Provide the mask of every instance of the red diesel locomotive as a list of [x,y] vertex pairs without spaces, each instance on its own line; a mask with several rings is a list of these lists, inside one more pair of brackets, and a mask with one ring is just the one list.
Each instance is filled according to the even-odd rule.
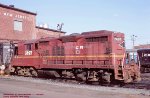
[[18,47],[15,48],[15,54],[12,60],[11,66],[12,64],[11,72],[17,74],[17,75],[30,76],[38,76],[40,72],[49,76],[54,77],[73,78],[79,81],[89,81],[110,82],[116,80],[127,82],[131,82],[135,81],[140,80],[140,76],[139,69],[138,65],[132,61],[125,61],[128,59],[125,53],[125,49],[124,34],[122,33],[103,30],[99,31],[85,32],[81,34],[65,36],[58,38],[45,38],[36,40],[26,41],[18,43]]

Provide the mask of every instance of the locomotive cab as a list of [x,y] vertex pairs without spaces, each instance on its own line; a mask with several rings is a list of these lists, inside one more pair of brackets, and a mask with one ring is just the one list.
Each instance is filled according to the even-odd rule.
[[[12,65],[11,69],[10,70],[11,73],[14,74],[20,75],[23,76],[37,76],[37,74],[35,70],[34,69],[39,67],[39,63],[36,61],[39,60],[37,49],[38,49],[38,45],[37,40],[31,40],[29,41],[22,41],[17,44],[19,45],[15,47],[14,52],[14,56],[11,63]],[[34,66],[34,67],[32,66],[33,64]]]
[[141,66],[141,71],[142,73],[146,72],[150,72],[150,49],[139,49],[137,52],[139,56],[139,63]]
[[125,81],[126,83],[130,82],[134,80],[135,81],[140,81],[141,80],[140,73],[140,64],[138,62],[138,56],[136,52],[134,53],[132,53],[126,52],[126,56],[125,67]]
[[113,60],[117,62],[112,63],[114,64],[115,78],[118,80],[122,80],[127,83],[134,81],[139,81],[141,80],[140,75],[140,71],[139,73],[140,66],[138,66],[137,61],[137,55],[134,55],[138,53],[132,53],[132,56],[130,52],[126,52],[124,38],[124,34],[120,33],[114,33],[114,40],[115,38],[114,44],[115,46],[113,47],[114,51],[113,52],[115,53],[113,59]]

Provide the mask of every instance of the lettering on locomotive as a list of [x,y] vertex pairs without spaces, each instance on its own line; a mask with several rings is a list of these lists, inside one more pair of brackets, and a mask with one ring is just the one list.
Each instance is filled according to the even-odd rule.
[[29,50],[25,51],[25,55],[32,55],[32,51],[27,51]]
[[75,50],[76,48],[76,52],[74,53],[79,54],[80,54],[80,49],[83,49],[85,47],[81,46],[76,46]]

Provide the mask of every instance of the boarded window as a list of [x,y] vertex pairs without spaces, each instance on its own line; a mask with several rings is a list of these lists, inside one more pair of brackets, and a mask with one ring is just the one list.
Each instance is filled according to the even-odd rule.
[[14,30],[18,31],[22,31],[22,21],[14,20]]
[[101,42],[108,41],[108,37],[107,36],[103,36],[101,37],[94,37],[86,38],[86,41],[89,42]]

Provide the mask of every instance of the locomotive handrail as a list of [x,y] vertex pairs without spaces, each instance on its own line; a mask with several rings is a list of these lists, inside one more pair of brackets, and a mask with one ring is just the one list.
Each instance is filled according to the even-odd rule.
[[122,59],[122,65],[121,63],[122,67],[123,69],[124,67],[124,63],[125,59],[124,61],[125,57],[125,52],[124,55]]
[[139,57],[140,56],[136,56],[138,57],[138,64],[140,70],[141,68],[141,63]]
[[115,67],[116,64],[116,54],[114,53],[109,53],[113,56],[110,57],[113,57],[113,63]]

